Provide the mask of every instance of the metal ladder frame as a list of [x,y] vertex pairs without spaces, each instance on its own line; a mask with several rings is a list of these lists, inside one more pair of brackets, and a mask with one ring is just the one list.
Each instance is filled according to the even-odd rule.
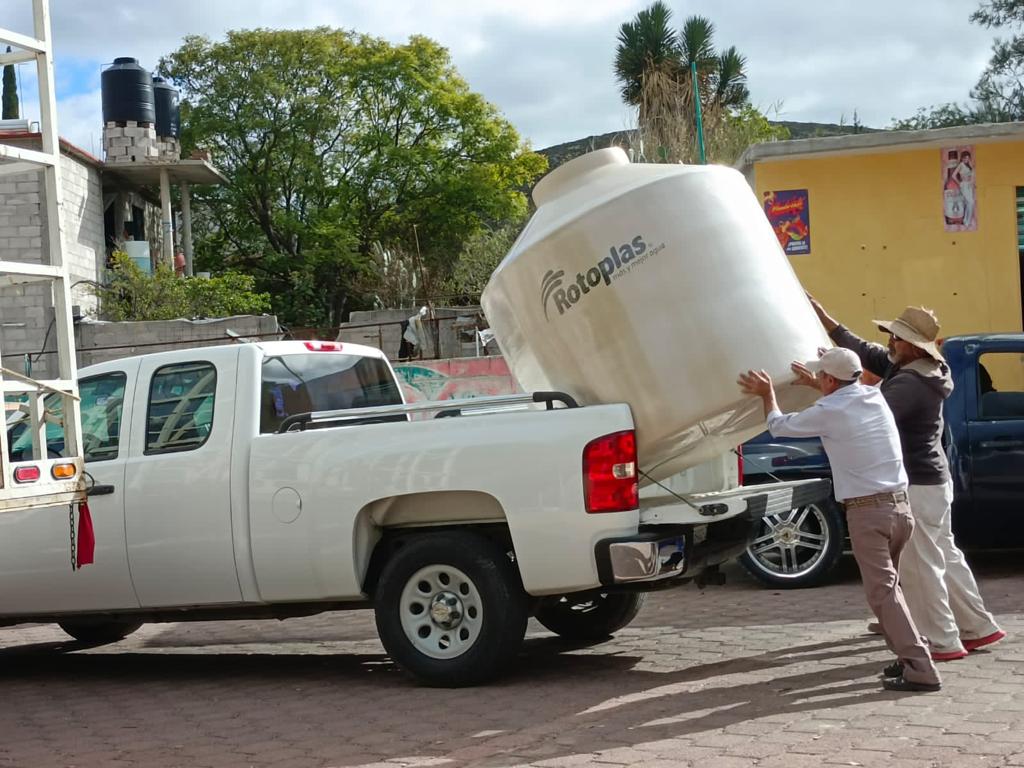
[[[49,0],[32,0],[35,38],[0,27],[0,42],[18,49],[8,53],[0,53],[0,66],[35,61],[38,75],[42,152],[0,143],[0,176],[26,173],[34,170],[43,173],[44,198],[47,241],[38,264],[5,260],[0,252],[0,288],[38,282],[49,282],[52,287],[58,370],[57,379],[35,380],[0,367],[0,392],[4,398],[4,423],[0,436],[0,513],[77,502],[85,499],[84,463],[68,264],[64,252],[63,204],[61,194],[60,146],[56,118],[56,102]],[[32,460],[15,463],[8,461],[9,450],[6,420],[8,410],[7,395],[27,395],[28,403],[16,408],[27,411],[32,437]],[[64,431],[63,458],[51,459],[47,452],[46,423],[55,421],[53,413],[47,413],[44,399],[55,394],[61,398],[63,407],[59,421]],[[15,471],[27,467],[39,468],[39,480],[17,482]],[[74,476],[66,479],[54,479],[55,466],[74,464]]]

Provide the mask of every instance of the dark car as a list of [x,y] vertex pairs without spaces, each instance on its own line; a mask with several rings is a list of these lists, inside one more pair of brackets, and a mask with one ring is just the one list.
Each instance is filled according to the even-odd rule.
[[[948,338],[941,348],[951,369],[956,388],[944,404],[945,430],[944,440],[955,488],[951,523],[958,543],[968,549],[1024,547],[1024,334],[995,334]],[[740,562],[755,578],[773,587],[802,587],[818,585],[836,565],[846,548],[845,516],[842,507],[833,498],[768,517]],[[776,439],[765,433],[743,445],[745,484],[831,476],[828,461],[818,439]]]

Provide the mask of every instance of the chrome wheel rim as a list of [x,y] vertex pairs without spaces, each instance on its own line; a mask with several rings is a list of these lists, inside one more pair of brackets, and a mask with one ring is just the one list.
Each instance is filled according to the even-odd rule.
[[453,659],[468,651],[476,641],[482,629],[483,607],[479,592],[471,579],[459,569],[443,565],[431,565],[420,569],[407,581],[401,596],[400,610],[401,624],[407,638],[418,652],[435,659]]
[[762,571],[775,577],[795,580],[807,575],[820,563],[829,547],[831,536],[826,515],[818,505],[812,504],[774,515],[766,515],[755,539],[748,547],[747,553],[751,562]]

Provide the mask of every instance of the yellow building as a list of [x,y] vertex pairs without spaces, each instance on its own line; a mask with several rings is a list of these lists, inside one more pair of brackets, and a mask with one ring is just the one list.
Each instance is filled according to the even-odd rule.
[[1022,331],[1022,276],[1024,272],[1024,122],[921,131],[896,131],[778,142],[751,146],[737,165],[769,209],[770,217],[802,283],[838,319],[868,339],[883,340],[871,319],[895,317],[908,303],[930,307],[939,315],[943,336],[982,332],[1018,332]]

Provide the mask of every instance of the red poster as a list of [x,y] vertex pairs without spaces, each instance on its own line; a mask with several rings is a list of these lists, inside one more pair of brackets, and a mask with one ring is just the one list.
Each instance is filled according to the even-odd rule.
[[811,254],[809,207],[809,195],[807,189],[764,192],[764,210],[786,255]]

